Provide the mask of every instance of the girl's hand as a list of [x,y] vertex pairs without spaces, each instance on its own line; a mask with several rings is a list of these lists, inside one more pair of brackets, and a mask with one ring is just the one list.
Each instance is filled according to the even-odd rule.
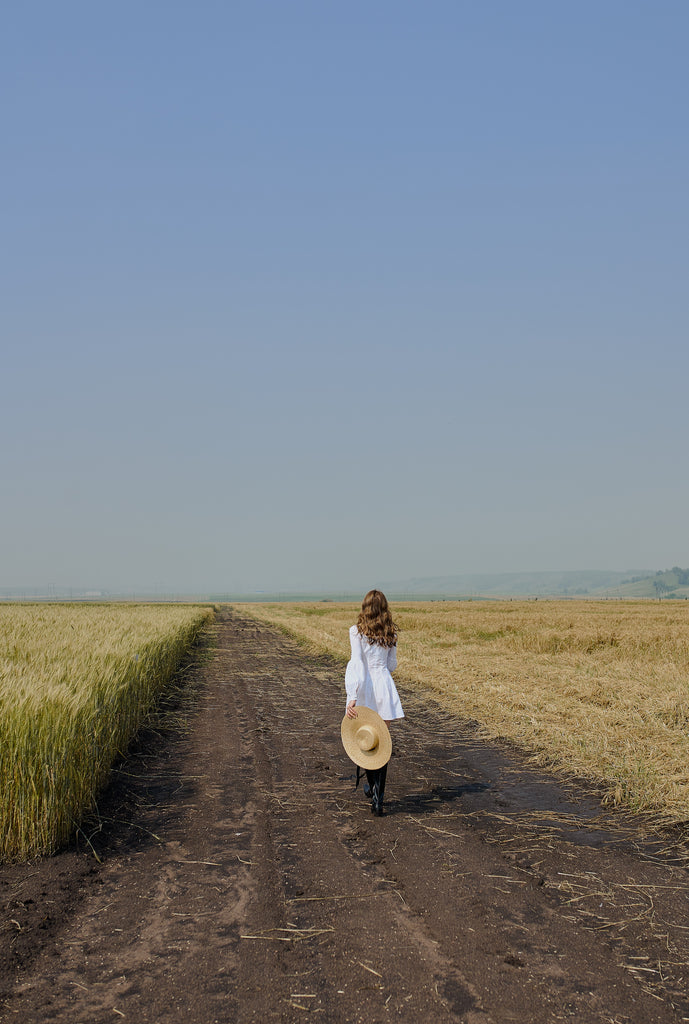
[[347,704],[346,709],[346,716],[351,719],[355,719],[357,717],[356,704],[356,700],[352,700]]

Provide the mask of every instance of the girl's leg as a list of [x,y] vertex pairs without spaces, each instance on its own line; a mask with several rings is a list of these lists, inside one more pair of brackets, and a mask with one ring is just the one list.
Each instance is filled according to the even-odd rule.
[[379,802],[381,809],[382,809],[386,780],[388,763],[380,769],[379,786]]
[[367,776],[371,789],[372,813],[382,817],[383,813],[383,801],[387,770],[387,764],[380,769],[373,771],[367,771]]
[[[372,813],[382,817],[383,813],[383,802],[387,771],[387,763],[382,768],[374,770],[366,770],[367,783],[364,787],[364,794],[372,800]],[[392,722],[386,721],[386,725],[390,726]]]

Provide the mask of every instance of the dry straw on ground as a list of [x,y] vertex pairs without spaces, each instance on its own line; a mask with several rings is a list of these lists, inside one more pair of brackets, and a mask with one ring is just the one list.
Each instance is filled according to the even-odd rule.
[[[485,736],[506,738],[530,752],[537,763],[586,777],[602,785],[610,801],[675,822],[689,821],[689,607],[686,602],[535,601],[403,603],[392,607],[399,630],[399,687],[427,693],[453,713],[479,723]],[[357,620],[358,606],[351,604],[242,604],[242,611],[287,630],[314,653],[326,652],[345,662],[349,654],[347,627]]]
[[116,755],[124,751],[201,628],[214,614],[209,608],[183,606],[117,605],[41,605],[0,605],[0,860],[52,852],[73,833],[85,811],[90,809]]

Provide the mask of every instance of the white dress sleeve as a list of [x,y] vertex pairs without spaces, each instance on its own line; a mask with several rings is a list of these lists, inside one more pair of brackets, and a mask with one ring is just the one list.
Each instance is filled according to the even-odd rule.
[[361,639],[356,626],[352,626],[349,632],[350,636],[351,656],[346,668],[345,677],[345,684],[347,699],[347,703],[358,698],[359,689],[363,686],[366,678],[366,668],[363,655]]
[[388,649],[387,660],[387,667],[390,672],[394,671],[397,667],[397,648],[396,644]]

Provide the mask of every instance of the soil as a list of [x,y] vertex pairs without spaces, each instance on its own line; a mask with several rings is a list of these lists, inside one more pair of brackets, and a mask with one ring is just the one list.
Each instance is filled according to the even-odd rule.
[[187,692],[195,699],[186,725],[147,730],[116,770],[94,818],[71,847],[52,857],[0,869],[0,1021],[166,1024],[303,1022],[310,1014],[325,1022],[494,1022],[676,1022],[689,1020],[689,887],[686,852],[672,837],[647,839],[642,823],[602,808],[592,790],[537,772],[511,747],[482,743],[474,726],[402,692],[407,718],[393,727],[394,753],[389,767],[384,818],[374,817],[340,743],[339,728],[344,706],[343,669],[332,661],[310,658],[278,631],[229,611],[220,615],[214,634],[186,674]]

